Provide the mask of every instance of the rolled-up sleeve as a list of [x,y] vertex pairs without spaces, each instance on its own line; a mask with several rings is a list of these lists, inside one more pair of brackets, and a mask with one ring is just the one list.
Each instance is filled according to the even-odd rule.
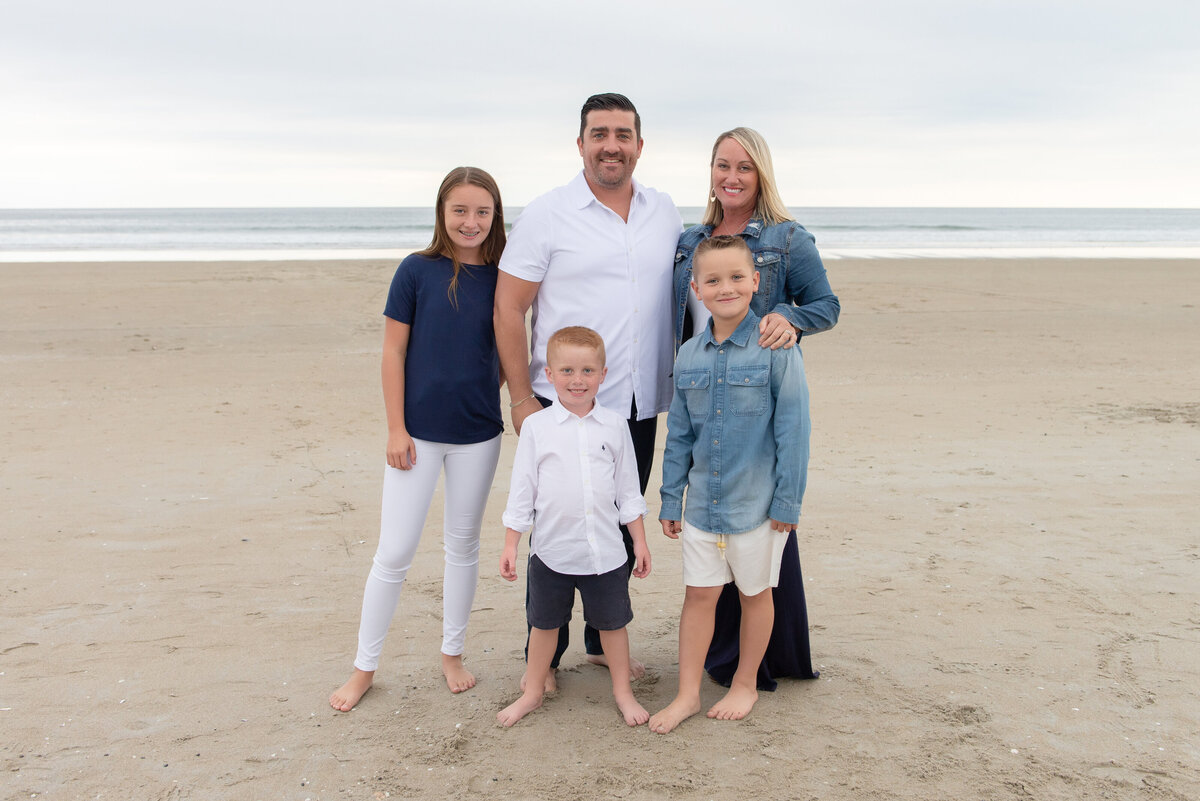
[[536,435],[533,427],[529,427],[518,440],[512,471],[510,487],[507,504],[502,516],[502,522],[508,528],[524,533],[531,529],[534,521],[534,512],[537,495]]
[[616,504],[618,509],[618,520],[623,526],[643,516],[648,511],[641,490],[632,440],[627,424],[621,423],[620,430],[623,435],[614,466],[617,494]]
[[553,240],[553,218],[549,211],[549,206],[539,198],[524,209],[513,225],[498,266],[499,270],[527,281],[541,283],[545,278],[551,259],[551,249],[550,244]]

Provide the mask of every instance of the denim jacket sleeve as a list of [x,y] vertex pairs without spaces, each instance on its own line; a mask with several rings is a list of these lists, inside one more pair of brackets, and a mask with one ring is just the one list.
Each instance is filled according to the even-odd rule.
[[774,435],[776,443],[776,486],[769,512],[770,518],[783,523],[798,524],[806,483],[810,434],[809,398],[802,357],[799,348],[772,350],[771,388],[774,399]]
[[[692,461],[692,452],[695,434],[684,394],[677,386],[668,412],[667,427],[662,469],[662,485],[660,490],[661,508],[659,518],[664,520],[683,521],[683,495]],[[675,377],[677,382],[680,375],[677,362]]]
[[796,222],[787,222],[771,228],[786,227],[786,249],[788,261],[785,278],[785,294],[769,311],[783,315],[803,335],[810,335],[831,329],[837,323],[840,312],[840,302],[831,289],[823,263],[816,247],[814,236]]

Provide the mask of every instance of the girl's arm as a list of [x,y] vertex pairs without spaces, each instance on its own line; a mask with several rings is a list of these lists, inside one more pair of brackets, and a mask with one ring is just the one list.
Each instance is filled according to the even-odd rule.
[[383,393],[388,427],[387,462],[389,466],[403,470],[411,469],[416,460],[415,445],[406,428],[404,414],[405,382],[405,360],[411,327],[386,316],[381,371]]

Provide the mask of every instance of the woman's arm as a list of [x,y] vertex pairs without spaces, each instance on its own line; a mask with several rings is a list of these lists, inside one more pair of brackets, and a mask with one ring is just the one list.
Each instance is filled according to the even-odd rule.
[[811,234],[796,223],[782,223],[790,227],[787,238],[788,264],[785,279],[785,297],[770,311],[783,317],[805,336],[828,330],[836,325],[840,312],[840,303],[830,286],[825,269]]
[[403,470],[411,469],[416,460],[415,444],[406,429],[404,413],[405,383],[405,361],[411,326],[386,316],[381,371],[382,385],[388,430],[387,461],[389,466]]

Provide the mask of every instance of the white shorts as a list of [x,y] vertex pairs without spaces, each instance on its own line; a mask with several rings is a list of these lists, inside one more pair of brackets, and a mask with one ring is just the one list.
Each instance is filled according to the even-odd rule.
[[[770,520],[750,531],[729,535],[717,535],[697,529],[685,520],[682,524],[681,540],[682,546],[683,577],[686,585],[697,587],[715,587],[734,581],[742,595],[753,596],[778,585],[781,561],[788,534],[772,530]],[[726,544],[723,550],[717,544],[722,541]]]

